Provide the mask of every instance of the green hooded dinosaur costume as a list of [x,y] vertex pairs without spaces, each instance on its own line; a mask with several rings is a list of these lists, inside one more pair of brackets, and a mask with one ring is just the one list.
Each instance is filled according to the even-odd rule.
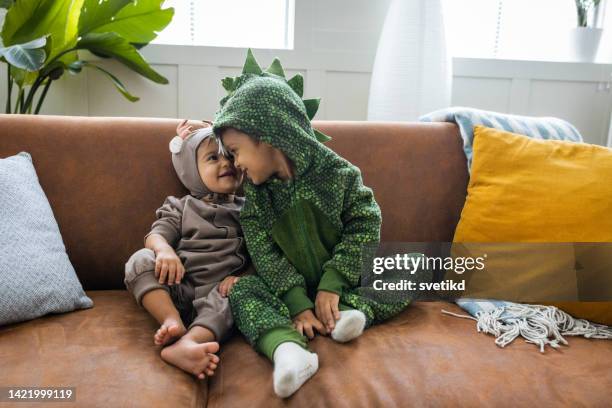
[[257,186],[247,181],[244,186],[246,200],[240,218],[248,249],[258,274],[242,278],[231,290],[230,301],[237,327],[257,349],[272,360],[274,350],[280,343],[291,341],[306,347],[306,339],[293,328],[292,318],[306,309],[314,309],[313,300],[320,289],[340,295],[339,310],[358,309],[366,315],[366,327],[395,315],[408,305],[408,300],[383,302],[367,295],[367,289],[360,286],[360,278],[368,248],[376,247],[380,238],[381,213],[370,188],[362,184],[361,170],[322,144],[330,138],[311,127],[311,121],[319,105],[319,99],[302,100],[304,78],[299,74],[287,81],[278,58],[263,72],[249,49],[241,77],[223,79],[222,84],[229,94],[221,100],[221,107],[215,117],[213,129],[220,139],[224,128],[232,127],[282,151],[295,164],[294,178],[288,181],[272,178]]

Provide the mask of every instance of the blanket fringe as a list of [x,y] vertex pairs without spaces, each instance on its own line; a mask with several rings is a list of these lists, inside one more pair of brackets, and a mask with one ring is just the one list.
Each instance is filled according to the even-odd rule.
[[569,344],[563,336],[582,336],[586,338],[603,339],[612,339],[612,327],[590,322],[584,319],[576,319],[554,306],[519,304],[512,304],[505,306],[499,307],[491,311],[480,311],[476,313],[476,317],[461,315],[443,310],[442,313],[464,318],[469,318],[477,321],[477,331],[492,334],[496,337],[495,342],[499,347],[504,347],[514,341],[518,336],[522,336],[527,343],[531,343],[539,346],[540,352],[544,352],[546,344],[554,348]]

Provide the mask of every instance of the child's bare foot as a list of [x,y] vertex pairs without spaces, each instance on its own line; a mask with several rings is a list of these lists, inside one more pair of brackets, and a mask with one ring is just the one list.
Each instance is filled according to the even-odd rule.
[[182,321],[171,318],[167,318],[157,331],[154,336],[154,343],[157,345],[165,345],[171,342],[173,339],[177,339],[183,336],[187,331]]
[[219,361],[219,357],[214,354],[219,350],[219,344],[216,342],[198,343],[187,337],[183,337],[172,345],[162,349],[161,356],[164,361],[194,375],[200,379],[204,379],[206,375],[211,376],[213,375]]

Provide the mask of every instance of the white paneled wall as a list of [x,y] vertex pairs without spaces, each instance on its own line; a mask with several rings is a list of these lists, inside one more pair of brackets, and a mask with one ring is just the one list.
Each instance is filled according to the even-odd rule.
[[[134,104],[125,100],[100,72],[87,70],[76,76],[66,75],[52,86],[42,111],[47,114],[107,116],[178,117],[200,119],[213,117],[220,99],[225,93],[220,84],[220,78],[238,75],[245,56],[245,50],[236,48],[152,45],[141,50],[146,59],[170,81],[167,85],[155,84],[133,73],[116,62],[98,61],[122,80],[131,93],[142,99]],[[289,77],[299,72],[305,77],[305,97],[322,97],[322,103],[316,118],[335,120],[366,120],[371,71],[378,39],[388,5],[390,0],[296,0],[295,50],[253,50],[261,65],[267,66],[276,55],[280,58]],[[455,58],[452,104],[517,114],[555,116],[564,118],[575,124],[590,143],[605,144],[610,128],[612,64],[591,64],[494,60]],[[6,101],[6,65],[0,64],[0,101]]]
[[540,116],[555,116],[568,120],[578,128],[587,142],[605,145],[611,124],[610,117],[612,110],[612,64],[598,64],[471,59],[455,59],[455,63],[452,104],[523,115]]
[[511,102],[511,92],[512,78],[498,78],[500,79],[489,78],[462,76],[453,76],[452,100],[452,104],[460,106],[469,106],[489,110],[503,112],[507,112]]

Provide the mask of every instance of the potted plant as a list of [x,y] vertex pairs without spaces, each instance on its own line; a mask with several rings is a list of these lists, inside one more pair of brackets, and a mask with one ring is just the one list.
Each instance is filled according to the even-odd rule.
[[[124,97],[133,102],[139,99],[128,91],[118,78],[95,62],[83,59],[82,51],[86,50],[100,57],[116,60],[135,72],[157,83],[167,84],[168,80],[153,69],[137,51],[155,38],[170,22],[175,11],[171,8],[162,9],[162,0],[0,0],[0,8],[6,9],[0,16],[2,27],[0,35],[0,61],[7,64],[7,88],[6,113],[39,113],[50,86],[66,72],[77,74],[84,68],[94,69],[104,74]],[[12,104],[12,97],[16,86],[16,100]]]
[[578,61],[585,62],[592,62],[596,57],[603,30],[603,17],[605,6],[605,0],[575,0],[577,15],[577,27],[573,28],[570,35],[573,54],[574,58]]

